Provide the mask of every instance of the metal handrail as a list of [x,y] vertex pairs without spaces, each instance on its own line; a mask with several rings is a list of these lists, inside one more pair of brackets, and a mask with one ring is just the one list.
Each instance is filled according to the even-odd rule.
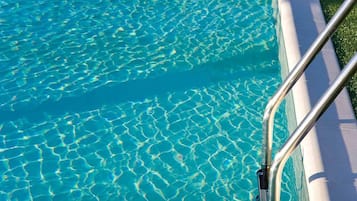
[[337,28],[345,18],[352,9],[357,0],[345,0],[336,13],[331,19],[324,30],[321,32],[301,59],[296,65],[269,101],[265,109],[263,119],[263,160],[261,165],[261,169],[257,172],[259,181],[259,192],[264,197],[263,199],[261,195],[261,200],[267,200],[266,196],[269,194],[268,191],[269,187],[271,162],[272,162],[272,150],[273,128],[274,119],[275,113],[278,107],[287,94],[301,76],[308,66],[312,61]]
[[344,68],[337,78],[327,90],[310,112],[306,116],[286,142],[282,147],[276,154],[273,161],[270,172],[269,189],[270,200],[280,200],[281,182],[281,177],[283,168],[287,160],[291,154],[298,146],[303,139],[311,129],[324,112],[330,105],[341,91],[345,85],[348,80],[357,72],[357,52],[350,61]]

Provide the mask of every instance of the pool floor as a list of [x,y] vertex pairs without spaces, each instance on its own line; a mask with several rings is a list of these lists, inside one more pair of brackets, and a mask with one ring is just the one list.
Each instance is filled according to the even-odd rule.
[[[252,200],[257,194],[255,173],[258,168],[262,137],[262,113],[268,99],[281,82],[274,23],[273,9],[270,2],[224,1],[106,1],[84,2],[68,1],[60,2],[43,0],[36,3],[18,1],[0,2],[0,65],[5,67],[0,70],[0,200],[248,200]],[[287,137],[286,120],[283,108],[277,115],[275,148]],[[295,200],[293,176],[284,175],[283,200]],[[287,169],[292,169],[290,162]]]

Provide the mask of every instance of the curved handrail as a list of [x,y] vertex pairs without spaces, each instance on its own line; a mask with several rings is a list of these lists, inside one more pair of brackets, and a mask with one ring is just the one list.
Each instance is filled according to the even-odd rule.
[[282,171],[287,160],[292,153],[298,146],[303,139],[311,129],[324,112],[330,105],[341,91],[346,83],[357,71],[357,52],[350,61],[344,68],[337,78],[327,90],[310,112],[306,116],[286,142],[282,147],[276,154],[273,161],[270,172],[271,177],[269,179],[269,190],[270,200],[280,200],[281,182]]
[[[274,187],[276,178],[272,179],[276,175],[272,176],[271,174],[281,173],[280,164],[283,166],[285,162],[284,160],[280,160],[279,165],[275,164],[279,161],[280,154],[277,154],[277,157],[274,161],[274,167],[272,167],[272,150],[273,128],[274,119],[275,113],[280,104],[287,94],[295,84],[312,61],[337,28],[352,9],[357,0],[345,0],[326,26],[326,27],[318,36],[304,55],[296,65],[268,102],[264,112],[263,119],[263,159],[261,165],[261,169],[257,172],[260,198],[260,200],[272,200],[271,199],[279,201],[280,197],[280,187]],[[269,190],[273,190],[274,192],[272,197]],[[278,190],[279,197],[275,195]]]
[[317,54],[322,48],[329,38],[352,9],[354,4],[356,3],[356,0],[345,0],[336,13],[331,19],[324,30],[319,35],[301,59],[296,65],[269,101],[265,109],[263,117],[263,159],[261,167],[267,179],[269,176],[269,171],[271,166],[272,156],[273,125],[275,113],[280,104],[284,98],[298,80]]

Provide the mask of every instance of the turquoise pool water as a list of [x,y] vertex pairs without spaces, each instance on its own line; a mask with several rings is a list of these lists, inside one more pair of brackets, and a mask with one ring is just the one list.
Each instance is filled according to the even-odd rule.
[[[262,112],[268,99],[281,82],[272,1],[187,0],[183,1],[165,0],[133,0],[115,1],[103,0],[81,1],[44,0],[32,1],[11,0],[0,3],[0,200],[223,200],[253,200],[257,192],[255,173],[259,167],[262,135]],[[293,177],[284,175],[282,200],[296,200]],[[286,119],[283,110],[276,115],[277,146],[286,136]]]

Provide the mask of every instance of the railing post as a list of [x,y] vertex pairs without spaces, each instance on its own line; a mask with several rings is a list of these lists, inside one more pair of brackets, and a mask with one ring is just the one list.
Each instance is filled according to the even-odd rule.
[[275,156],[270,172],[269,183],[269,192],[270,200],[275,201],[280,201],[281,180],[283,168],[287,160],[292,153],[298,146],[303,139],[315,124],[324,112],[335,99],[341,91],[347,82],[357,71],[357,52],[350,61],[344,68],[340,74],[337,78],[327,90],[310,112],[306,116],[286,142]]
[[297,81],[301,76],[313,59],[322,48],[329,38],[334,32],[353,7],[356,1],[357,0],[345,0],[344,2],[322,32],[313,43],[301,59],[292,70],[273,96],[269,101],[265,109],[263,119],[263,155],[262,168],[270,169],[272,158],[272,144],[273,124],[275,113],[278,107],[284,98]]
[[[271,176],[270,174],[270,170],[272,162],[272,151],[273,129],[273,125],[275,113],[280,104],[290,90],[301,76],[307,67],[322,48],[329,38],[352,9],[357,0],[345,0],[336,13],[332,18],[323,31],[319,35],[304,55],[296,65],[269,101],[265,109],[263,117],[263,141],[262,158],[261,169],[257,173],[259,185],[260,194],[268,195],[269,182]],[[261,198],[262,200],[267,198]]]

